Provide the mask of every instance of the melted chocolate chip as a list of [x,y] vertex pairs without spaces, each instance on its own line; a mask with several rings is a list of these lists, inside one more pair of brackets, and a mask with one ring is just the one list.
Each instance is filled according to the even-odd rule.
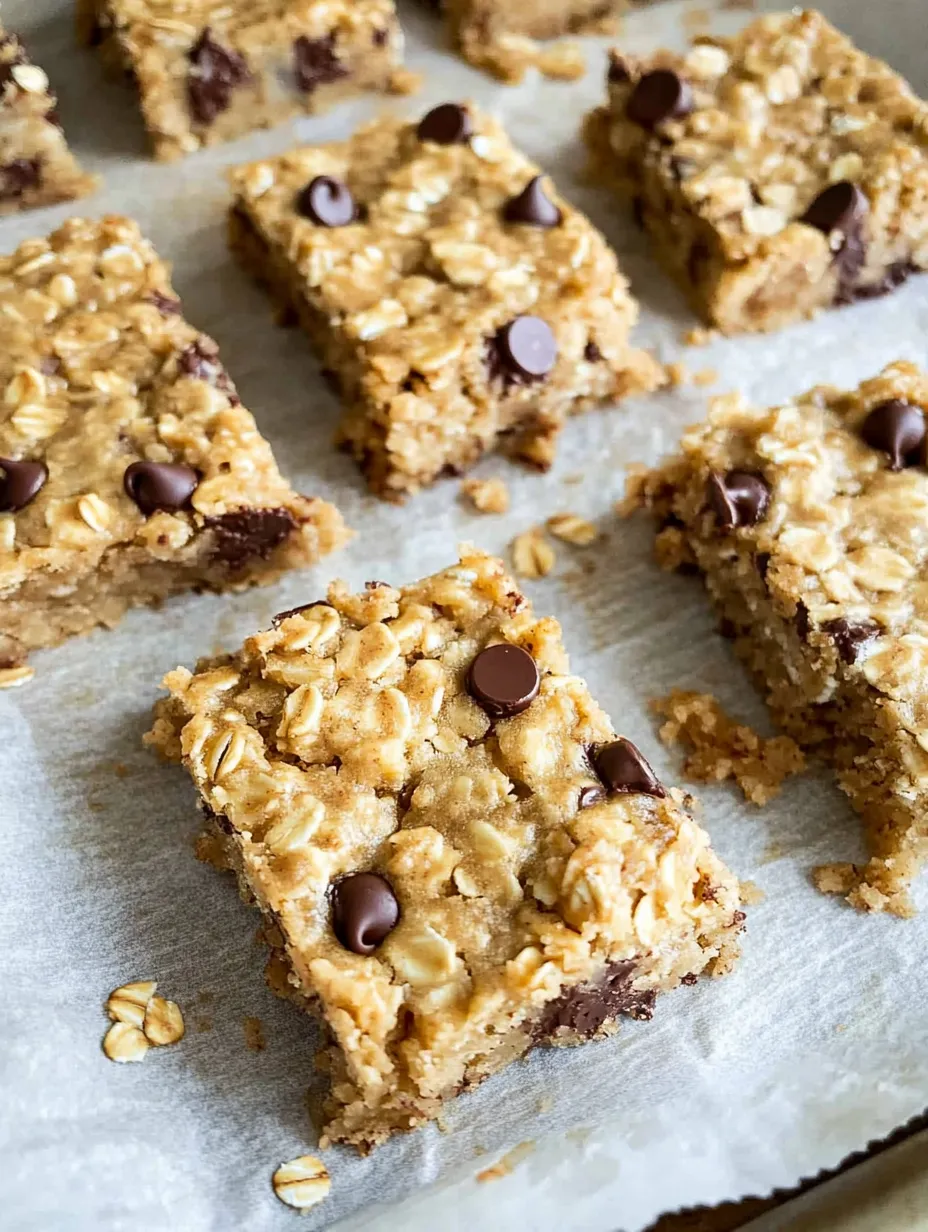
[[809,610],[805,603],[799,599],[796,604],[796,609],[793,618],[795,628],[799,637],[803,642],[807,642],[812,625]]
[[333,83],[348,76],[348,70],[339,60],[335,51],[336,41],[333,33],[322,38],[312,39],[306,36],[299,37],[294,44],[294,69],[297,86],[303,93],[310,94],[320,86]]
[[240,401],[233,384],[219,358],[218,344],[203,335],[195,342],[189,345],[178,357],[178,367],[183,374],[206,382],[227,395],[232,405],[238,405]]
[[926,433],[925,415],[922,408],[899,399],[891,399],[874,407],[862,422],[860,430],[863,440],[873,448],[886,453],[889,458],[889,470],[896,471],[918,464],[924,460]]
[[565,989],[559,996],[546,1005],[533,1030],[533,1038],[536,1044],[557,1038],[562,1034],[576,1035],[583,1039],[590,1039],[608,1022],[622,1014],[640,1020],[648,1020],[652,1017],[655,995],[654,991],[637,991],[632,987],[636,965],[633,960],[612,962],[607,966],[603,978],[596,983],[583,984]]
[[707,482],[707,500],[719,526],[726,530],[757,525],[765,516],[770,502],[770,490],[763,476],[755,472],[733,470],[724,475],[713,471]]
[[19,511],[29,504],[43,487],[48,478],[48,470],[44,463],[39,461],[7,459],[0,457],[0,513],[10,513]]
[[159,510],[173,512],[187,507],[199,481],[198,473],[186,465],[140,461],[131,464],[124,473],[124,489],[143,514],[147,516]]
[[417,129],[417,135],[420,141],[426,141],[444,145],[450,145],[466,142],[473,133],[473,125],[469,111],[463,106],[452,103],[445,103],[431,110],[421,120]]
[[584,359],[588,362],[593,363],[601,361],[603,356],[597,344],[590,339],[586,344],[584,350]]
[[37,158],[28,159],[22,158],[0,166],[0,200],[10,200],[19,198],[29,189],[37,188],[41,184],[42,178],[41,160]]
[[632,742],[620,736],[615,741],[594,748],[591,752],[591,759],[594,769],[609,794],[624,794],[639,793],[661,798],[667,794],[646,759]]
[[230,106],[233,91],[251,78],[246,60],[238,53],[222,46],[212,38],[211,31],[207,26],[188,54],[191,67],[187,83],[188,104],[192,116],[200,124],[210,124]]
[[245,509],[206,519],[206,526],[214,531],[215,539],[212,557],[236,570],[253,558],[265,559],[292,534],[297,525],[296,518],[285,508],[264,509]]
[[338,179],[328,176],[317,176],[308,183],[297,196],[296,207],[299,213],[317,225],[332,228],[344,226],[354,221],[356,216],[355,202],[348,187]]
[[552,228],[558,226],[562,219],[562,212],[547,196],[541,174],[531,179],[522,191],[507,202],[502,211],[504,220],[509,223],[530,225],[542,228]]
[[907,260],[894,263],[887,268],[881,278],[875,282],[864,285],[839,285],[835,300],[835,304],[845,304],[879,298],[895,290],[905,282],[911,274],[919,272],[919,268]]
[[399,917],[399,905],[391,886],[384,878],[372,873],[359,873],[344,877],[332,887],[332,918],[335,935],[344,947],[359,955],[369,955],[380,945],[397,924]]
[[467,686],[470,693],[487,714],[495,718],[510,718],[526,710],[537,695],[540,687],[540,675],[534,659],[521,647],[505,643],[500,643],[486,648],[477,655],[472,664],[467,679]]
[[607,73],[607,79],[610,83],[619,84],[632,80],[628,63],[624,60],[618,52],[613,49],[609,53],[609,61]]
[[857,185],[848,181],[840,181],[827,187],[814,199],[800,220],[826,234],[836,230],[846,237],[858,228],[869,208],[867,197]]
[[500,329],[494,339],[494,349],[504,376],[511,380],[523,382],[532,382],[543,379],[552,369],[556,363],[558,352],[557,342],[550,326],[540,317],[527,315],[518,317]]
[[629,119],[647,129],[652,129],[663,121],[680,118],[688,114],[693,108],[693,92],[688,82],[670,69],[656,69],[641,77],[630,94],[626,107],[626,113]]
[[849,665],[855,663],[865,645],[882,633],[881,626],[875,622],[867,620],[853,621],[842,617],[823,623],[822,629],[833,641],[841,659]]
[[580,810],[597,805],[605,801],[606,797],[606,793],[601,786],[594,784],[587,784],[580,790],[578,798],[578,809]]

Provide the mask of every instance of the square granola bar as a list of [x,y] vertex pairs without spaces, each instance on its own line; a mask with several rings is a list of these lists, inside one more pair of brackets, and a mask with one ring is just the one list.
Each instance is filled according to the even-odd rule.
[[70,220],[45,239],[29,240],[0,261],[0,629],[0,683],[15,684],[32,674],[23,664],[25,653],[102,625],[113,626],[129,606],[154,603],[185,588],[234,589],[273,579],[290,566],[309,564],[346,537],[338,512],[325,502],[297,495],[280,476],[272,455],[221,364],[216,344],[184,320],[165,267],[131,220],[109,216],[100,221]]
[[359,462],[374,492],[398,500],[444,473],[460,473],[504,437],[512,450],[541,468],[551,464],[556,435],[570,414],[656,386],[660,370],[651,357],[629,346],[629,331],[638,313],[611,249],[586,218],[557,195],[534,164],[513,148],[498,122],[471,105],[443,104],[415,124],[391,117],[374,120],[345,143],[303,148],[239,168],[232,175],[235,197],[231,217],[231,246],[247,268],[268,285],[281,308],[299,317],[345,401],[339,437]]
[[302,112],[315,113],[364,90],[387,90],[403,53],[403,39],[392,0],[78,0],[79,28],[86,42],[99,45],[109,66],[129,73],[137,84],[146,125],[158,159],[172,159],[258,128],[268,127]]
[[700,38],[684,57],[664,51],[644,62],[614,52],[609,71],[609,102],[587,118],[586,133],[595,168],[630,198],[664,265],[680,282],[698,313],[725,333],[774,329],[830,306],[881,295],[899,285],[911,272],[928,267],[928,107],[888,65],[862,52],[815,11],[795,11],[761,17],[732,38]]
[[709,848],[708,837],[687,812],[684,793],[663,787],[636,746],[616,733],[579,678],[570,674],[556,620],[536,617],[499,560],[466,548],[458,565],[402,589],[374,582],[359,596],[335,582],[324,601],[279,614],[272,628],[247,640],[240,653],[169,673],[148,742],[187,767],[199,790],[212,829],[246,896],[264,911],[275,952],[268,976],[321,1018],[329,1038],[326,1067],[332,1079],[323,1142],[349,1142],[364,1150],[435,1117],[446,1101],[541,1043],[570,1044],[613,1032],[620,1014],[649,1019],[656,992],[730,967],[742,924],[738,883]]
[[830,866],[817,872],[819,888],[847,893],[860,909],[911,914],[908,886],[928,853],[928,475],[926,468],[927,374],[901,361],[849,393],[823,387],[772,410],[751,409],[737,394],[716,399],[708,419],[684,435],[681,454],[637,480],[632,500],[652,510],[659,520],[659,553],[668,566],[697,566],[738,652],[759,683],[779,724],[801,744],[825,755],[835,767],[839,783],[861,815],[871,858],[863,866]]

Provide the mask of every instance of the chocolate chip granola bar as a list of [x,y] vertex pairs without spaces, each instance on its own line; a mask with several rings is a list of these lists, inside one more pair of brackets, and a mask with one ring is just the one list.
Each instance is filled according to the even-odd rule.
[[652,510],[662,526],[657,541],[665,564],[697,566],[740,654],[764,690],[777,722],[801,744],[828,757],[863,822],[871,859],[861,867],[831,866],[817,873],[819,888],[844,891],[854,905],[869,910],[911,914],[908,886],[928,852],[928,722],[924,696],[928,667],[928,472],[926,468],[927,375],[910,363],[898,362],[850,393],[821,387],[790,403],[768,410],[752,409],[735,394],[716,400],[708,420],[685,434],[681,454],[636,480],[632,499]]
[[384,117],[359,130],[349,142],[297,150],[239,168],[233,174],[232,247],[247,268],[269,285],[281,309],[299,317],[340,389],[345,406],[339,437],[358,461],[375,493],[398,500],[444,473],[460,473],[504,437],[511,450],[541,468],[551,463],[557,434],[570,414],[657,385],[660,371],[652,358],[629,346],[629,331],[638,313],[612,251],[586,218],[557,195],[537,167],[512,147],[498,122],[471,105],[443,104],[415,123]]
[[737,883],[709,848],[708,837],[686,812],[686,796],[662,786],[632,741],[617,735],[580,678],[571,675],[556,621],[536,617],[499,560],[466,548],[459,565],[400,590],[374,582],[359,596],[335,582],[324,601],[279,614],[271,629],[247,640],[242,652],[169,673],[148,742],[189,769],[245,897],[256,900],[268,919],[290,995],[320,1016],[328,1031],[331,1086],[324,1141],[344,1141],[366,1149],[437,1116],[443,1102],[541,1043],[572,1044],[614,1031],[620,1014],[649,1019],[656,992],[730,966],[743,920]]
[[815,11],[794,11],[760,17],[732,39],[701,37],[684,57],[664,51],[646,62],[614,52],[609,69],[609,102],[587,118],[586,132],[595,169],[630,197],[664,264],[686,290],[696,311],[725,333],[774,329],[827,307],[884,294],[928,264],[928,108],[886,64],[862,52]]
[[272,455],[221,364],[216,344],[184,320],[166,269],[132,220],[111,216],[99,221],[70,220],[45,239],[29,240],[0,261],[0,640],[0,682],[21,680],[25,653],[102,625],[113,626],[129,606],[151,604],[186,588],[230,589],[273,579],[288,567],[309,563],[341,543],[345,534],[338,512],[325,502],[296,495],[280,476]]
[[137,85],[146,124],[158,159],[171,159],[258,128],[267,127],[302,112],[317,112],[344,98],[368,90],[386,90],[402,57],[403,40],[392,0],[79,0],[79,23],[85,42],[99,44],[109,65],[131,74]]
[[97,178],[83,173],[68,145],[56,109],[56,102],[44,69],[32,63],[20,39],[0,27],[0,215],[81,197],[94,190]]

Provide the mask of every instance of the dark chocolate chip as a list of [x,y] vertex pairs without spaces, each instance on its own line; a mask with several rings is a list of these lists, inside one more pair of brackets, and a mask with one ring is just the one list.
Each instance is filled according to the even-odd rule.
[[803,642],[807,642],[812,625],[809,610],[805,603],[799,599],[796,604],[796,609],[793,618],[794,625],[799,637]]
[[614,741],[594,748],[591,753],[591,759],[594,769],[608,792],[614,794],[642,793],[661,798],[667,794],[647,761],[634,744],[623,736]]
[[199,481],[198,473],[186,465],[139,461],[128,466],[124,475],[124,486],[126,493],[146,516],[160,510],[173,512],[187,507]]
[[800,220],[827,235],[836,230],[846,237],[857,230],[869,207],[867,197],[857,185],[849,181],[840,181],[827,187],[814,199]]
[[236,570],[253,558],[265,559],[294,532],[298,523],[289,510],[282,508],[266,508],[262,509],[245,509],[206,519],[206,526],[215,532],[213,558]]
[[41,160],[37,158],[28,159],[22,158],[0,166],[0,200],[11,200],[21,197],[27,190],[38,187],[41,183],[42,177]]
[[503,208],[503,216],[506,222],[536,226],[542,228],[552,228],[558,226],[562,219],[562,212],[548,197],[543,184],[543,176],[537,175],[532,178],[521,192],[509,200]]
[[882,633],[881,626],[875,622],[869,620],[853,621],[842,617],[824,623],[821,628],[833,641],[840,657],[848,665],[856,662],[864,646]]
[[597,344],[590,339],[586,344],[584,350],[584,358],[587,362],[594,363],[601,361],[603,356]]
[[583,1039],[590,1039],[608,1022],[620,1015],[626,1015],[639,1020],[648,1020],[653,1017],[654,991],[636,991],[632,986],[635,975],[635,961],[619,960],[608,965],[602,979],[595,983],[577,985],[566,989],[546,1005],[532,1032],[534,1041],[538,1043],[556,1039],[563,1033],[578,1036]]
[[536,316],[527,315],[516,318],[497,332],[495,343],[500,362],[508,375],[524,381],[539,381],[550,372],[556,363],[558,352],[557,342],[551,328],[546,321]]
[[332,886],[332,911],[333,929],[338,940],[346,948],[359,955],[369,955],[377,948],[395,927],[399,918],[399,905],[391,886],[384,878],[372,873],[357,873],[345,877]]
[[738,626],[728,618],[722,617],[719,623],[718,630],[720,636],[727,640],[734,640],[738,635]]
[[418,139],[443,145],[449,145],[467,142],[473,131],[472,120],[469,111],[463,106],[452,103],[446,103],[438,106],[427,113],[421,120],[417,129]]
[[630,81],[631,77],[629,65],[615,49],[609,51],[609,63],[607,73],[607,80],[611,83],[618,84]]
[[349,189],[342,181],[330,176],[316,176],[298,194],[296,204],[297,211],[317,225],[332,228],[348,225],[355,220],[356,214],[355,202]]
[[686,80],[670,69],[656,69],[641,77],[630,94],[626,107],[626,113],[629,119],[645,128],[652,129],[663,121],[681,118],[692,110],[694,101],[691,87]]
[[217,343],[203,335],[195,342],[189,345],[178,357],[178,366],[182,373],[193,378],[205,381],[227,395],[232,405],[238,405],[240,401],[233,384],[219,358],[219,349]]
[[716,472],[711,473],[707,482],[707,497],[709,505],[720,527],[726,530],[757,525],[765,516],[770,502],[770,489],[762,475],[751,471],[732,470],[723,475]]
[[379,28],[374,30],[372,37],[372,41],[375,46],[382,47],[388,42],[388,31],[384,28]]
[[879,298],[895,290],[905,282],[911,274],[919,272],[919,268],[909,261],[900,261],[894,263],[887,268],[881,278],[875,282],[864,285],[839,285],[835,300],[835,304],[845,304]]
[[578,809],[582,810],[586,808],[594,806],[605,801],[606,795],[602,787],[595,784],[587,784],[580,790],[578,798]]
[[891,399],[874,407],[862,422],[860,431],[864,441],[873,448],[886,453],[889,458],[889,470],[896,471],[915,465],[924,460],[924,450],[926,435],[925,415],[922,408],[899,399]]
[[767,573],[770,565],[771,558],[771,554],[766,552],[756,553],[754,560],[754,564],[758,574],[766,586]]
[[44,463],[39,461],[7,459],[0,457],[0,513],[8,513],[20,511],[31,502],[42,488],[48,479],[48,470]]
[[310,94],[322,85],[331,84],[348,76],[348,70],[338,58],[335,51],[336,41],[334,33],[321,38],[311,39],[306,36],[299,37],[294,44],[294,69],[297,86],[303,93]]
[[690,972],[681,977],[681,984],[688,986],[693,986],[697,984],[698,980],[698,976],[694,972]]
[[233,91],[249,80],[251,75],[246,60],[240,54],[217,43],[212,37],[211,30],[207,26],[188,54],[188,58],[192,67],[187,80],[188,103],[191,114],[198,123],[210,124],[230,106]]
[[485,712],[495,718],[509,718],[526,710],[538,694],[540,683],[540,675],[534,659],[521,647],[504,642],[485,648],[476,656],[469,671],[467,685],[469,691]]

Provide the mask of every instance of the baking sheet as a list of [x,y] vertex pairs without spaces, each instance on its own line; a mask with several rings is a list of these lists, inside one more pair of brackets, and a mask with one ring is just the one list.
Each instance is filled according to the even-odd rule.
[[[707,390],[689,387],[571,422],[552,472],[539,477],[490,458],[476,473],[504,475],[514,497],[509,515],[482,519],[459,506],[453,480],[396,509],[370,498],[351,463],[328,445],[337,412],[300,333],[275,329],[265,299],[232,264],[224,248],[225,166],[306,140],[340,138],[384,103],[371,99],[165,167],[150,162],[130,91],[102,81],[95,56],[74,50],[68,0],[5,0],[4,20],[22,31],[60,90],[62,115],[80,155],[106,178],[105,189],[79,209],[132,212],[174,267],[188,317],[219,340],[232,375],[297,487],[335,500],[359,534],[347,551],[270,589],[235,597],[191,597],[128,617],[120,627],[36,657],[37,678],[24,689],[0,694],[0,858],[5,884],[0,901],[0,1225],[14,1229],[287,1229],[296,1218],[273,1197],[269,1177],[278,1163],[315,1148],[303,1092],[313,1080],[314,1027],[264,988],[256,915],[239,902],[232,884],[192,857],[197,811],[185,775],[158,764],[140,745],[161,675],[176,665],[234,645],[278,611],[319,596],[330,578],[407,580],[449,563],[462,537],[501,552],[514,535],[561,509],[597,519],[604,537],[589,550],[559,546],[556,573],[528,587],[539,608],[562,618],[575,669],[666,780],[678,779],[678,760],[659,746],[646,700],[678,686],[714,692],[732,712],[764,729],[764,714],[707,612],[699,586],[655,569],[647,526],[613,519],[627,461],[654,461],[703,410]],[[700,790],[717,851],[766,895],[750,912],[744,958],[734,976],[664,997],[651,1024],[628,1023],[614,1040],[576,1050],[538,1053],[449,1107],[444,1124],[392,1142],[364,1161],[343,1150],[326,1151],[333,1193],[301,1227],[534,1230],[636,1232],[666,1209],[768,1192],[833,1164],[928,1106],[928,1051],[925,1047],[928,913],[912,921],[862,917],[811,889],[808,870],[820,861],[861,855],[857,823],[825,774],[792,781],[776,804],[754,811],[725,788]],[[600,98],[606,40],[587,40],[593,69],[583,82],[502,88],[441,51],[441,27],[422,5],[404,7],[412,65],[430,73],[422,95],[388,105],[416,116],[444,98],[475,97],[490,107],[614,243],[643,303],[640,339],[692,368],[718,368],[718,389],[739,387],[766,404],[821,380],[850,385],[897,357],[926,360],[928,279],[913,280],[892,298],[850,308],[780,334],[685,350],[679,338],[694,323],[609,194],[581,185],[580,115]],[[103,999],[118,983],[152,977],[184,1010],[189,1033],[180,1046],[152,1052],[141,1066],[114,1066],[102,1056]],[[840,0],[822,4],[834,19],[926,89],[923,10],[918,0],[867,6]],[[749,13],[670,3],[628,18],[622,42],[639,51],[704,28],[733,30]],[[77,212],[65,205],[0,223],[3,251]],[[243,1019],[260,1017],[268,1047],[258,1054],[246,1047]],[[520,1143],[530,1144],[489,1182],[474,1177]]]

